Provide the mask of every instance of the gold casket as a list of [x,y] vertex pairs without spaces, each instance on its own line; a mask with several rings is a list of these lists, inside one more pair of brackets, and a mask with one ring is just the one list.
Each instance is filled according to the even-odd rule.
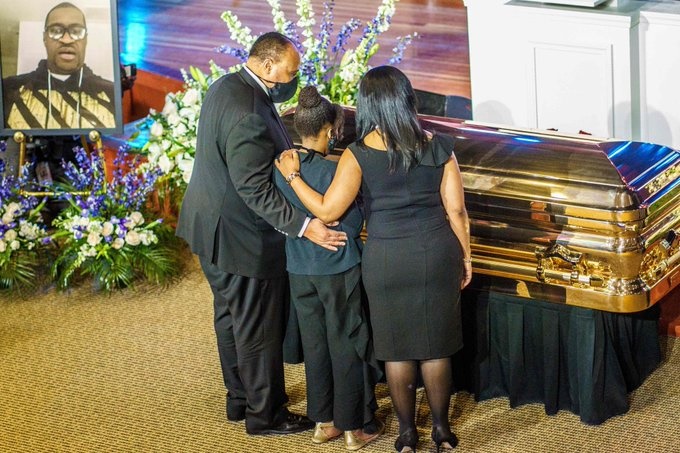
[[[466,204],[471,225],[474,279],[473,284],[477,289],[613,312],[634,312],[644,310],[657,302],[680,283],[680,152],[661,145],[628,141],[599,139],[586,135],[570,135],[538,130],[520,129],[433,116],[421,116],[424,127],[457,137],[455,152],[464,180]],[[354,112],[348,110],[343,146],[354,138]]]

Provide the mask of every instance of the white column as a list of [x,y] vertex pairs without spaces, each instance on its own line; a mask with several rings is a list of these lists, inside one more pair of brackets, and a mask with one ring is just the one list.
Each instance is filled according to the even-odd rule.
[[506,0],[465,0],[467,11],[470,64],[471,97],[474,120],[504,124],[527,126],[528,122],[526,115],[526,72],[524,63],[518,60],[518,49],[522,42],[518,33],[518,18],[512,9],[506,6]]
[[680,2],[673,3],[650,3],[641,10],[640,29],[641,126],[641,140],[666,145],[680,150]]
[[596,8],[562,6],[518,1],[494,2],[468,1],[468,12],[473,118],[478,121],[503,123],[523,127],[546,129],[554,128],[562,132],[577,133],[582,130],[601,137],[639,138],[639,73],[637,65],[639,51],[637,34],[639,1],[627,6],[603,6]]

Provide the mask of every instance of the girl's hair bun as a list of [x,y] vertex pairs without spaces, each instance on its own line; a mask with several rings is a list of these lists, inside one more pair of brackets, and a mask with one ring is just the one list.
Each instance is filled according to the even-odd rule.
[[307,86],[301,89],[298,100],[299,105],[304,108],[313,108],[319,105],[322,101],[322,97],[314,86]]

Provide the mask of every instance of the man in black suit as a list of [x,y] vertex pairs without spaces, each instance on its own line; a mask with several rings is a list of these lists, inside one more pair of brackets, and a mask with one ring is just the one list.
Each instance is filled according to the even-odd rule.
[[313,423],[306,417],[290,413],[285,406],[287,399],[284,380],[282,350],[286,311],[289,303],[288,280],[285,268],[285,236],[304,237],[328,249],[335,250],[346,242],[346,234],[328,229],[317,219],[311,219],[288,203],[272,183],[273,161],[279,153],[294,146],[273,104],[290,98],[295,93],[300,57],[292,42],[279,33],[271,32],[260,36],[252,46],[245,67],[214,82],[208,91],[202,105],[193,173],[184,198],[176,233],[185,239],[199,259],[214,296],[214,319],[218,348],[227,395],[227,418],[233,421],[244,420],[248,434],[285,434],[313,428]]

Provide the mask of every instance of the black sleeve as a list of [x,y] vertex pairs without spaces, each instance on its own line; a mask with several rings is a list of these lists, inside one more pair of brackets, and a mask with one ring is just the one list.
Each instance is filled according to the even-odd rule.
[[437,133],[433,137],[424,151],[420,164],[421,165],[438,167],[446,164],[453,153],[455,140],[451,135]]
[[253,113],[243,117],[230,132],[226,144],[226,159],[232,181],[238,194],[251,210],[278,230],[294,237],[298,235],[304,223],[306,217],[304,213],[291,206],[275,186],[272,180],[273,162],[276,153],[267,127],[261,116]]

